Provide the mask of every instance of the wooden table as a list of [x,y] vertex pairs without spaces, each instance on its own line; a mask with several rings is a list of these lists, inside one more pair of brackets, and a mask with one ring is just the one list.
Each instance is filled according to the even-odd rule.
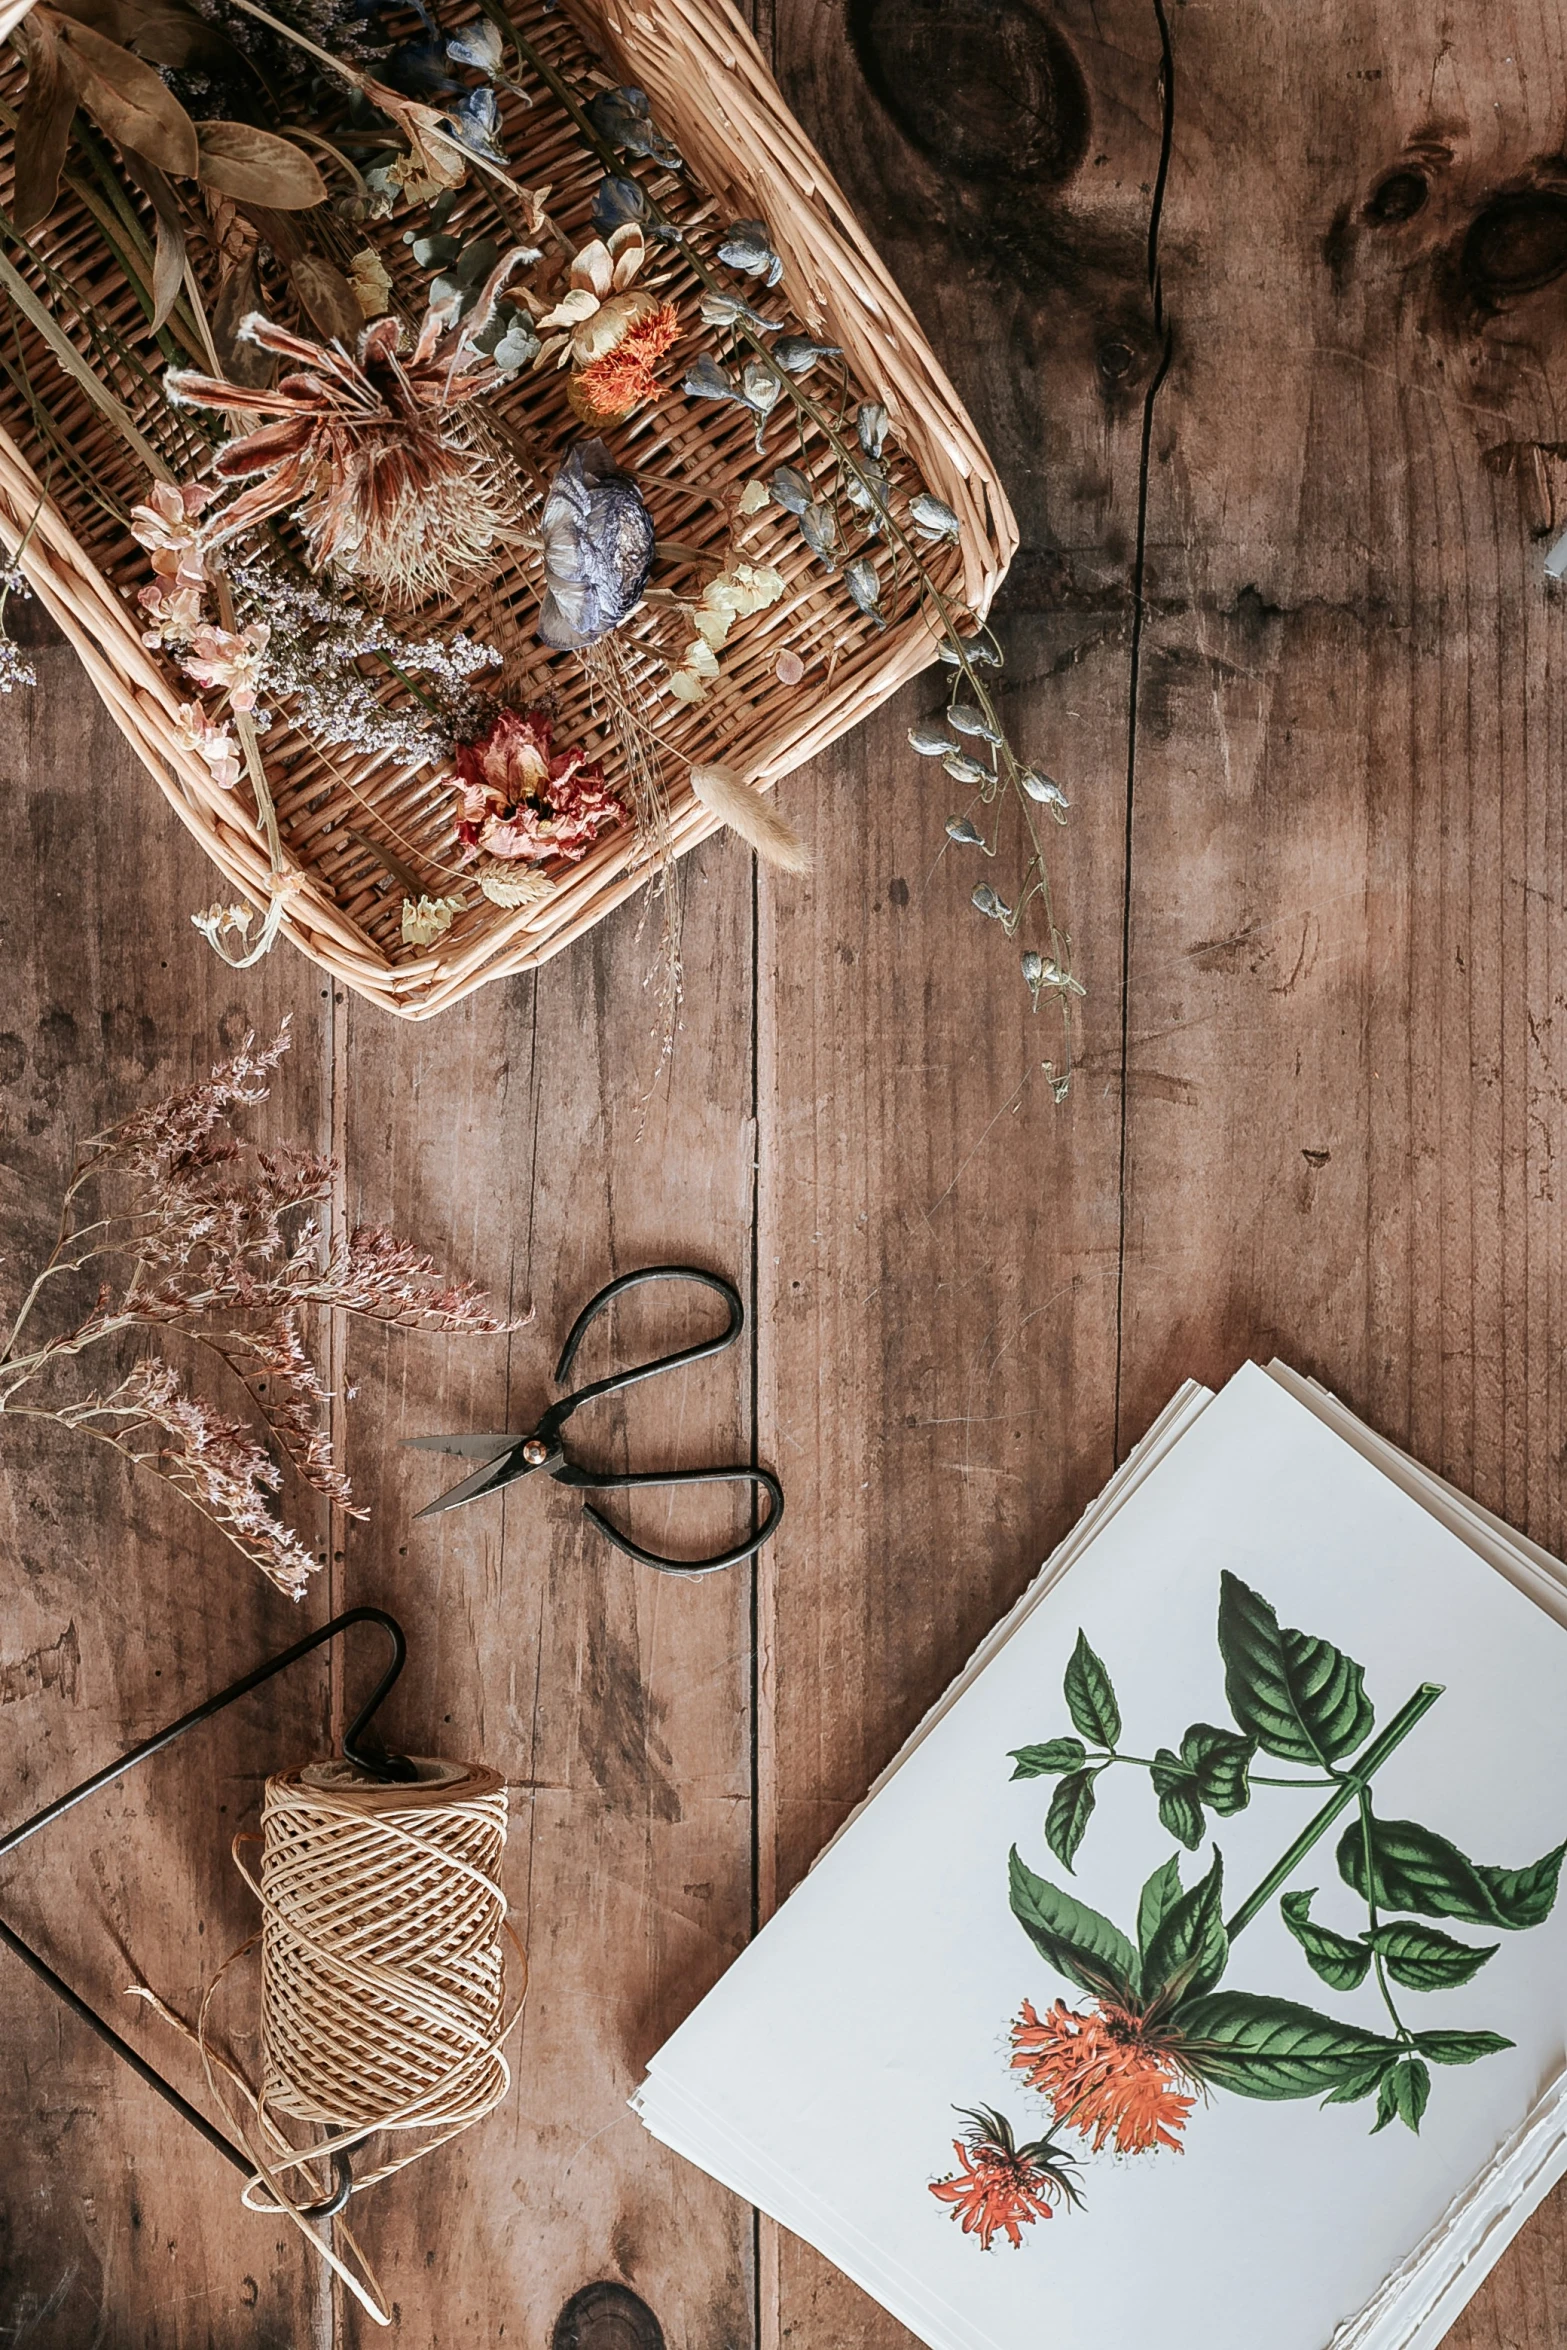
[[[555,2326],[578,2288],[608,2279],[640,2295],[673,2350],[828,2350],[904,2337],[825,2264],[650,2141],[625,2106],[647,2056],[723,1970],[1183,1375],[1213,1380],[1276,1350],[1536,1539],[1562,1546],[1563,602],[1541,567],[1561,483],[1557,378],[1567,340],[1562,184],[1567,29],[1554,9],[1447,10],[1403,0],[1170,0],[1171,79],[1150,0],[848,0],[759,0],[783,82],[909,289],[1013,487],[1025,544],[1001,605],[1015,728],[1075,796],[1061,873],[1089,993],[1076,1092],[1057,1110],[1040,1070],[1051,1043],[943,834],[944,792],[903,741],[936,689],[918,688],[784,791],[818,855],[814,881],[782,884],[722,844],[685,868],[686,1009],[672,1065],[640,1112],[657,1059],[634,909],[545,971],[413,1029],[345,1000],[289,952],[231,976],[188,925],[214,883],[58,649],[0,713],[0,1103],[7,1286],[46,1242],[72,1142],[291,1012],[296,1044],[263,1129],[341,1152],[349,1218],[393,1223],[539,1318],[511,1341],[353,1336],[341,1364],[366,1524],[319,1529],[328,1567],[298,1614],[211,1541],[184,1507],[61,1435],[7,1438],[0,1708],[6,1816],[13,1818],[340,1604],[384,1601],[413,1629],[391,1733],[414,1748],[484,1755],[515,1788],[509,1877],[534,1969],[512,2101],[481,2130],[369,2202],[362,2226],[413,2345],[650,2350],[657,2336],[624,2299]],[[0,1964],[0,2340],[38,2350],[364,2342],[288,2230],[238,2211],[231,2176],[9,1961]],[[396,1448],[405,1432],[513,1421],[542,1398],[564,1318],[610,1273],[673,1254],[734,1269],[748,1294],[754,1343],[600,1424],[599,1459],[757,1452],[786,1478],[790,1521],[757,1569],[684,1586],[612,1555],[554,1488],[411,1528],[439,1474]],[[8,1866],[4,1910],[195,2092],[190,2055],[121,1993],[139,1975],[185,2006],[249,1925],[226,1848],[270,1768],[326,1740],[334,1692],[324,1667],[270,1705],[254,1701]],[[1544,2350],[1567,2334],[1567,2195],[1557,2191],[1471,2306],[1455,2342]]]

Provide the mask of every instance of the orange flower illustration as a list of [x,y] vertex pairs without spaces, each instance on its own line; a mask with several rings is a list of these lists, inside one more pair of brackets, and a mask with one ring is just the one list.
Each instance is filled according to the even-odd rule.
[[1147,2153],[1163,2148],[1181,2152],[1181,2133],[1197,2099],[1191,2075],[1180,2059],[1178,2037],[1130,2009],[1103,2002],[1085,2013],[1073,2012],[1060,1998],[1041,2020],[1027,1999],[1012,2030],[1013,2067],[1024,2072],[1027,2085],[1049,2098],[1058,2124],[1071,2126],[1099,2152],[1109,2142],[1119,2153]]
[[986,2107],[965,2114],[973,2125],[965,2135],[952,2141],[959,2168],[955,2176],[930,2184],[931,2195],[949,2205],[964,2234],[977,2234],[981,2250],[988,2251],[997,2232],[1004,2233],[1013,2247],[1021,2247],[1021,2227],[1053,2216],[1052,2204],[1064,2197],[1073,2204],[1079,2200],[1069,2173],[1071,2167],[1046,2140],[1018,2148],[1006,2117]]

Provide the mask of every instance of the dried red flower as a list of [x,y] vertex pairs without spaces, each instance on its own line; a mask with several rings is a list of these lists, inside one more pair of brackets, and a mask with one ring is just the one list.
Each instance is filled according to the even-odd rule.
[[1073,2012],[1060,1998],[1041,2020],[1027,1999],[1012,2030],[1013,2067],[1024,2072],[1027,2085],[1049,2098],[1057,2121],[1090,2140],[1096,2154],[1109,2142],[1122,2154],[1181,2149],[1181,2133],[1195,2103],[1191,2075],[1181,2062],[1178,2034],[1152,2025],[1136,2012],[1104,2002],[1085,2013]]
[[459,839],[467,853],[537,864],[553,859],[578,863],[602,832],[625,821],[625,810],[606,783],[601,762],[589,760],[583,746],[553,749],[552,723],[545,711],[503,709],[478,738],[457,748],[456,765],[460,788]]
[[953,2139],[953,2150],[960,2167],[956,2175],[930,2185],[931,2195],[949,2205],[964,2234],[977,2234],[981,2250],[988,2251],[996,2234],[1003,2233],[1015,2248],[1021,2246],[1021,2227],[1053,2216],[1052,2205],[1063,2197],[1074,2203],[1078,2200],[1068,2166],[1048,2141],[1018,2147],[1005,2117],[989,2108],[979,2108],[967,2116],[973,2125],[963,2138]]

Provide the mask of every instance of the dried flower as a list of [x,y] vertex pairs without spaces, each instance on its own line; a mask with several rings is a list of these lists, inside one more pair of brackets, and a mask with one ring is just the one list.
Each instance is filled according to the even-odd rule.
[[172,584],[162,579],[157,579],[137,590],[137,599],[152,625],[143,632],[143,643],[150,648],[182,648],[188,646],[204,622],[205,606],[202,587],[192,584]]
[[638,604],[651,566],[654,541],[653,520],[633,480],[617,467],[602,439],[579,441],[557,471],[543,509],[544,560],[547,588],[538,628],[540,639],[555,649],[581,649],[618,627]]
[[605,782],[603,769],[579,744],[558,752],[553,749],[551,721],[545,711],[502,709],[480,737],[457,748],[456,764],[460,787],[459,839],[465,851],[499,860],[538,864],[553,859],[578,863],[602,832],[625,821],[625,811]]
[[215,493],[209,486],[196,484],[178,485],[160,480],[152,483],[146,501],[131,508],[130,527],[132,537],[152,554],[154,571],[160,578],[176,580],[183,586],[199,588],[208,577],[200,549],[200,517]]
[[347,276],[356,302],[363,317],[368,321],[384,315],[390,307],[393,283],[376,248],[366,246],[355,253],[349,261]]
[[404,944],[423,949],[449,931],[456,913],[462,911],[464,902],[461,898],[448,896],[435,898],[422,894],[417,901],[407,897],[403,898],[401,912],[401,935]]
[[316,344],[252,314],[239,330],[248,340],[293,364],[274,387],[246,387],[185,371],[170,371],[164,383],[174,401],[273,420],[222,448],[213,467],[220,480],[254,482],[221,514],[210,536],[218,544],[279,513],[297,508],[314,564],[360,580],[387,601],[408,606],[442,593],[483,566],[514,531],[514,502],[496,467],[459,438],[453,412],[502,380],[502,372],[473,349],[472,338],[488,321],[520,248],[499,261],[476,304],[455,330],[432,309],[406,364],[398,353],[402,330],[395,316],[379,319],[361,336],[357,362],[339,347]]
[[205,761],[215,785],[230,791],[238,784],[243,770],[239,747],[226,720],[214,723],[198,705],[185,704],[178,707],[177,731],[183,743]]
[[[401,1326],[487,1332],[507,1329],[483,1297],[383,1231],[360,1231],[322,1247],[320,1216],[337,1184],[335,1163],[307,1150],[246,1154],[232,1127],[235,1116],[267,1099],[270,1076],[289,1045],[287,1024],[269,1047],[257,1051],[251,1038],[203,1084],[190,1086],[137,1113],[85,1145],[66,1192],[60,1239],[21,1302],[0,1357],[0,1417],[13,1408],[98,1437],[134,1464],[155,1468],[277,1585],[297,1599],[319,1561],[276,1509],[284,1472],[252,1424],[215,1409],[157,1353],[144,1354],[115,1388],[51,1404],[38,1399],[40,1381],[64,1371],[94,1345],[157,1333],[174,1334],[226,1366],[296,1476],[330,1504],[352,1510],[351,1489],[334,1459],[326,1418],[327,1390],[305,1341],[306,1317],[321,1309],[349,1311]],[[83,1318],[23,1352],[23,1336],[52,1283],[95,1267],[123,1267]],[[248,930],[246,910],[213,908],[211,918]],[[95,1193],[90,1214],[78,1205],[89,1185]]]
[[227,688],[232,707],[239,712],[251,712],[256,706],[263,667],[263,660],[270,632],[266,623],[252,623],[239,635],[208,624],[198,628],[192,639],[191,651],[179,664],[195,682],[209,689]]
[[1109,2142],[1118,2153],[1135,2154],[1167,2149],[1181,2152],[1181,2133],[1196,2101],[1191,2071],[1182,2062],[1179,2032],[1159,2026],[1132,2010],[1105,2001],[1079,2015],[1058,1999],[1042,2021],[1026,1999],[1012,2031],[1013,2067],[1023,2072],[1028,2086],[1050,2099],[1057,2121],[1090,2140],[1096,2154]]
[[930,2185],[931,2194],[951,2207],[950,2216],[960,2221],[963,2234],[977,2234],[981,2250],[988,2252],[997,2233],[1004,2234],[1015,2249],[1022,2244],[1021,2228],[1040,2218],[1050,2220],[1056,2201],[1079,2202],[1071,2164],[1047,2139],[1019,2147],[1004,2115],[984,2107],[963,2114],[973,2126],[952,2144],[960,2168],[956,2175]]
[[670,693],[678,700],[691,704],[706,698],[710,681],[720,673],[717,655],[725,643],[735,620],[771,606],[784,594],[787,584],[783,574],[773,567],[737,561],[707,584],[691,616],[697,633],[685,649],[680,664],[671,674]]
[[679,315],[672,304],[652,306],[625,326],[613,346],[573,373],[567,391],[574,413],[588,425],[621,422],[664,388],[656,367],[679,335]]

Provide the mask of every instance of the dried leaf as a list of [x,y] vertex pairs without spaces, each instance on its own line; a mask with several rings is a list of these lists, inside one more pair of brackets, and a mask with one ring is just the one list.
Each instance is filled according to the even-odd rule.
[[262,204],[279,210],[303,210],[325,201],[329,192],[319,170],[304,150],[289,140],[242,122],[204,120],[197,128],[200,180],[238,201]]
[[261,311],[261,291],[254,247],[234,262],[221,279],[209,318],[214,341],[226,378],[249,389],[259,388],[269,383],[274,369],[271,354],[237,332],[244,318]]
[[361,314],[367,320],[384,315],[390,307],[393,283],[378,252],[372,247],[365,246],[351,256],[348,273],[350,286]]
[[747,483],[738,503],[738,511],[740,515],[748,517],[766,508],[771,501],[768,486],[757,478]]
[[54,29],[47,9],[23,18],[12,35],[22,50],[29,73],[15,131],[13,215],[17,229],[24,235],[45,220],[56,202],[77,100],[77,87],[73,61]]
[[169,180],[157,167],[131,149],[122,150],[127,175],[145,191],[154,206],[156,226],[153,277],[154,309],[152,323],[155,330],[165,324],[183,285],[187,248],[185,225],[179,204]]
[[300,252],[288,258],[286,265],[292,287],[314,325],[329,339],[335,338],[351,351],[364,324],[353,289],[345,275],[335,265],[312,253]]
[[199,151],[196,128],[154,68],[87,26],[57,18],[46,11],[70,51],[76,64],[81,104],[120,146],[131,148],[174,177],[196,177]]

